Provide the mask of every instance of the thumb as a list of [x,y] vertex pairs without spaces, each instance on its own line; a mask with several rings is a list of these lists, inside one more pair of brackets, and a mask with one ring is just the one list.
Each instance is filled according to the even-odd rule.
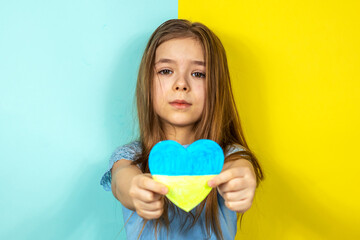
[[214,177],[208,181],[208,186],[214,188],[218,186],[219,185],[219,181],[216,175],[215,177]]
[[217,188],[218,193],[223,197],[223,192],[219,186],[219,181],[216,175],[215,177],[211,179],[208,181],[208,185],[213,188]]

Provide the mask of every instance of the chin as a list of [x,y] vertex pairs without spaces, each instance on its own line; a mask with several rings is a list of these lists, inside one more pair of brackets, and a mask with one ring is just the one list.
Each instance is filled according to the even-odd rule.
[[195,121],[191,121],[182,119],[169,119],[169,121],[168,121],[171,125],[179,127],[183,127],[195,124]]

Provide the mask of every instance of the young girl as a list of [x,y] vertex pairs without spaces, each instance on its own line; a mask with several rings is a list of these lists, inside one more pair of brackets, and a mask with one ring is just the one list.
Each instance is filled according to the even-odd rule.
[[[122,205],[125,227],[128,239],[235,239],[238,212],[243,213],[249,209],[252,203],[256,187],[263,178],[262,170],[256,158],[248,147],[243,134],[233,96],[225,51],[218,37],[203,24],[179,19],[171,19],[160,25],[151,36],[146,48],[140,65],[136,90],[137,105],[140,133],[140,139],[116,149],[110,160],[109,169],[102,178],[101,183],[107,191],[111,190]],[[225,163],[221,173],[209,181],[208,185],[213,188],[209,195],[195,208],[188,213],[180,209],[165,197],[168,190],[166,186],[153,180],[149,172],[148,157],[153,146],[161,140],[174,140],[186,147],[198,139],[210,139],[218,143],[224,151]]]

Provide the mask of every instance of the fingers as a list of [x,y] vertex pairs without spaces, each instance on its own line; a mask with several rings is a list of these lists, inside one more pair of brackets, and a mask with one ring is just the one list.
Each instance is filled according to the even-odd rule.
[[219,185],[218,188],[223,192],[235,191],[239,191],[246,188],[247,187],[246,182],[247,181],[243,178],[234,178],[227,182]]
[[252,199],[254,194],[253,193],[253,192],[248,189],[243,189],[245,190],[230,192],[223,192],[223,194],[221,195],[224,199],[226,201],[242,201],[248,199]]
[[132,188],[129,193],[131,197],[135,198],[141,201],[148,203],[156,201],[160,199],[162,195],[146,190],[139,188]]
[[148,220],[152,219],[156,219],[160,217],[163,212],[164,200],[164,196],[168,191],[167,187],[163,184],[157,182],[152,179],[150,175],[146,174],[142,174],[133,178],[129,191],[129,194],[132,199],[133,204],[138,215]]
[[251,205],[252,205],[252,201],[246,200],[242,200],[240,201],[225,201],[225,206],[229,209],[233,211],[235,211],[241,213],[245,212],[250,209]]
[[162,215],[163,211],[163,209],[162,209],[155,211],[150,211],[141,209],[137,209],[136,211],[139,216],[145,219],[149,220],[153,219],[157,219]]
[[242,213],[248,210],[251,206],[253,201],[254,193],[252,190],[248,189],[244,189],[240,191],[230,192],[224,192],[222,195],[223,198],[225,203],[225,206],[231,210],[234,211]]
[[231,180],[231,179],[236,178],[243,177],[245,172],[240,168],[231,168],[233,169],[226,170],[222,172],[218,175],[211,179],[208,183],[209,186],[212,187],[216,187]]
[[165,195],[166,193],[167,195],[168,189],[164,184],[157,182],[156,181],[149,177],[143,177],[138,180],[138,184],[139,188],[141,188],[150,191],[160,194]]
[[149,203],[141,201],[137,201],[136,204],[135,202],[136,208],[148,211],[155,211],[159,210],[163,208],[164,203],[161,198],[161,200],[156,201]]
[[233,164],[229,164],[227,169],[224,167],[223,171],[218,175],[211,179],[207,184],[211,187],[217,187],[218,192],[224,200],[226,207],[233,211],[240,212],[245,212],[251,207],[255,192],[256,186],[256,177],[254,173],[252,168],[248,166],[249,163],[242,161],[238,161]]

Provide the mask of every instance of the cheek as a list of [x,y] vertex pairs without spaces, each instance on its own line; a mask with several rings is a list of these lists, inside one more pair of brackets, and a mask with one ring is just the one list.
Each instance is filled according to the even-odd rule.
[[204,104],[205,102],[205,84],[203,83],[201,83],[195,86],[195,90],[197,98],[197,101],[200,103]]
[[163,81],[160,79],[155,79],[154,84],[155,94],[162,95],[164,95],[168,86],[166,85],[168,84],[167,81]]
[[156,80],[154,86],[154,95],[153,93],[154,99],[154,103],[155,105],[161,107],[159,106],[163,105],[163,102],[166,101],[166,85],[158,80]]

